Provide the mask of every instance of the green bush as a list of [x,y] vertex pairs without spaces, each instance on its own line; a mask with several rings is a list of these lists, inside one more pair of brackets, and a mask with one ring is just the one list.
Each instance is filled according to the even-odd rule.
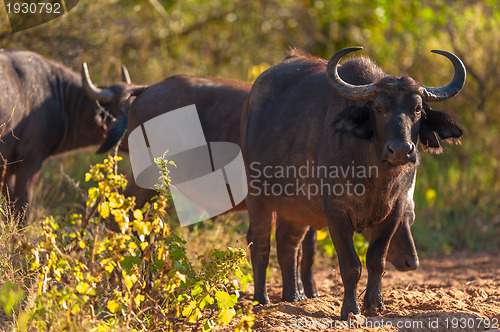
[[[332,258],[336,252],[335,248],[327,230],[318,230],[317,236],[318,246],[320,253],[325,254],[329,257]],[[366,267],[366,256],[368,249],[369,244],[360,233],[355,232],[353,236],[354,247],[357,254],[362,264]]]
[[[92,77],[96,83],[105,86],[119,80],[119,65],[123,63],[129,67],[133,81],[140,84],[157,82],[173,74],[188,74],[220,77],[251,81],[264,69],[282,60],[289,46],[294,46],[326,59],[343,47],[361,45],[364,49],[359,55],[369,56],[391,75],[410,75],[427,86],[442,86],[452,79],[452,67],[448,60],[428,52],[433,49],[444,49],[457,54],[465,63],[468,73],[466,85],[459,95],[445,102],[431,105],[452,112],[467,130],[461,146],[446,146],[442,157],[423,153],[415,190],[416,222],[413,228],[415,241],[420,252],[459,250],[483,250],[500,247],[500,210],[497,198],[500,193],[500,151],[498,145],[500,82],[497,68],[500,68],[500,11],[496,0],[479,1],[415,0],[406,1],[380,0],[294,1],[290,0],[250,1],[193,0],[179,1],[158,0],[148,1],[103,0],[91,2],[80,2],[69,14],[38,27],[12,35],[5,14],[0,33],[4,48],[28,48],[77,70],[83,61],[89,62]],[[89,160],[71,156],[45,162],[31,215],[43,216],[57,214],[71,206],[77,194],[69,191],[52,196],[52,188],[61,184],[57,170],[61,162],[72,178],[82,177],[74,172]]]
[[[37,289],[33,302],[26,310],[29,315],[27,326],[37,330],[68,330],[122,328],[136,330],[179,330],[189,327],[209,331],[214,327],[226,325],[237,316],[240,320],[235,330],[248,331],[253,324],[252,306],[243,306],[237,302],[241,293],[252,280],[251,275],[243,273],[240,267],[247,264],[244,249],[213,250],[199,259],[202,269],[194,269],[186,254],[185,242],[172,231],[166,210],[169,204],[168,194],[165,190],[142,208],[136,210],[134,197],[126,198],[118,192],[126,186],[126,178],[115,171],[115,166],[120,157],[111,157],[92,167],[86,175],[86,180],[98,183],[88,190],[87,206],[91,212],[88,217],[73,212],[64,218],[49,216],[40,223],[41,237],[34,246],[24,242],[31,270],[37,273]],[[13,308],[19,306],[20,290],[8,283],[0,290],[0,306],[7,313],[11,313]],[[106,223],[118,222],[120,232],[113,232],[106,228]]]

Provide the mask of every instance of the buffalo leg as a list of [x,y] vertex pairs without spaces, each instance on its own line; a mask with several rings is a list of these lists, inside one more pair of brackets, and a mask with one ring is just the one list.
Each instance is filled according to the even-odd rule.
[[267,305],[270,303],[266,287],[266,270],[269,263],[270,243],[270,239],[272,224],[272,211],[263,209],[250,196],[247,199],[247,204],[250,223],[247,235],[247,239],[250,246],[251,259],[254,277],[254,301],[258,301],[262,305]]
[[29,206],[31,203],[33,197],[34,187],[38,178],[41,165],[40,163],[40,167],[29,166],[21,167],[16,173],[15,178],[15,182],[14,195],[15,201],[14,205],[16,214],[21,217],[21,226],[24,226],[29,213]]
[[293,302],[305,299],[305,297],[300,295],[299,286],[299,277],[297,271],[297,258],[300,244],[307,230],[307,226],[300,225],[278,218],[276,233],[278,259],[281,269],[283,285],[282,301]]
[[368,273],[368,280],[367,287],[364,299],[365,315],[371,316],[379,314],[384,309],[383,298],[381,288],[381,281],[382,275],[385,269],[386,258],[391,238],[396,230],[398,218],[394,218],[395,212],[393,214],[373,230],[369,247],[367,253],[366,262]]
[[319,296],[316,287],[313,277],[312,268],[317,250],[317,231],[311,228],[309,228],[302,242],[301,249],[302,256],[300,262],[300,276],[305,294],[309,298],[314,298]]
[[[298,249],[297,253],[297,257],[296,275],[298,276],[300,275],[299,270],[300,266],[302,262],[302,254],[303,248],[302,244],[301,244]],[[298,289],[300,298],[304,298],[305,300],[306,296],[304,291],[304,287],[301,279],[299,277],[297,281],[298,283]]]
[[341,311],[341,320],[347,320],[349,313],[360,314],[360,309],[357,294],[357,285],[361,275],[361,263],[354,248],[353,237],[354,231],[351,222],[347,216],[340,212],[334,211],[327,211],[328,222],[330,234],[337,253],[341,276],[344,286],[344,294],[343,303]]
[[2,186],[1,191],[2,195],[6,198],[9,197],[9,198],[14,194],[15,182],[15,176],[9,172],[6,172],[5,177],[2,178],[1,181]]

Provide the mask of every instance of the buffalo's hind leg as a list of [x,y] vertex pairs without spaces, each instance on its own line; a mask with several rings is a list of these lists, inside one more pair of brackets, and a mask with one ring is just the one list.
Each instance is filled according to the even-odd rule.
[[296,224],[280,218],[278,214],[276,233],[278,259],[281,269],[283,285],[282,301],[293,302],[305,299],[304,295],[299,291],[299,278],[297,268],[298,261],[297,260],[299,248],[301,243],[308,228],[307,226]]
[[315,298],[319,296],[313,277],[312,268],[317,250],[317,232],[314,228],[309,228],[302,242],[301,249],[302,256],[300,262],[300,276],[305,294],[308,298]]
[[247,235],[247,239],[250,246],[251,257],[254,279],[254,301],[258,302],[262,305],[266,305],[270,304],[266,286],[266,271],[269,263],[270,241],[273,215],[272,217],[272,210],[263,208],[253,196],[248,196],[246,201],[248,209],[250,223]]

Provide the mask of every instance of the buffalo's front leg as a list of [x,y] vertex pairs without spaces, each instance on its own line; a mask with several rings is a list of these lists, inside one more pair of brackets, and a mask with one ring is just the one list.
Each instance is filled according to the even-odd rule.
[[301,243],[308,228],[307,226],[300,225],[281,219],[278,214],[278,219],[276,233],[278,259],[281,269],[283,286],[282,297],[282,301],[293,302],[305,299],[299,290],[299,282],[297,270],[297,263],[298,251]]
[[26,225],[26,222],[28,217],[30,205],[33,197],[34,188],[40,172],[41,167],[41,163],[34,162],[30,163],[25,162],[16,172],[15,177],[14,199],[15,197],[15,212],[21,217],[21,227]]
[[272,225],[272,211],[262,208],[261,204],[259,204],[253,196],[247,196],[247,204],[249,215],[250,224],[247,236],[248,243],[250,244],[251,259],[254,278],[254,301],[258,301],[261,305],[267,305],[270,303],[266,287],[266,270],[269,264],[270,242],[270,237]]
[[381,287],[381,280],[385,267],[387,253],[391,239],[397,227],[397,222],[399,218],[394,217],[398,214],[395,210],[389,218],[384,221],[374,229],[372,235],[366,258],[366,264],[368,272],[368,282],[364,300],[365,315],[370,316],[377,315],[385,309],[383,301],[383,297]]
[[312,228],[309,228],[302,242],[301,249],[302,247],[302,256],[300,262],[300,276],[305,294],[309,298],[314,298],[319,296],[316,287],[313,277],[312,268],[314,261],[317,249],[317,231]]
[[360,314],[360,309],[357,294],[357,285],[361,275],[361,263],[354,249],[353,236],[354,230],[350,220],[344,213],[335,211],[327,211],[329,231],[337,253],[341,276],[344,286],[344,297],[341,312],[341,320],[347,320],[349,313]]

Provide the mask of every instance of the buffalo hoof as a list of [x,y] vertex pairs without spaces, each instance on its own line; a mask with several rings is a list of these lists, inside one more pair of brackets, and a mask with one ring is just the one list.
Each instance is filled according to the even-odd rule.
[[378,291],[372,292],[367,289],[365,296],[363,305],[364,309],[365,316],[377,316],[381,314],[385,309],[384,303],[383,302],[383,298],[382,294],[380,290]]
[[316,291],[312,291],[310,292],[306,292],[307,299],[308,298],[316,298],[320,296],[318,292]]
[[352,314],[358,315],[361,313],[359,305],[357,298],[353,301],[344,301],[341,311],[341,320],[347,321],[346,320],[348,319],[349,313],[354,313]]
[[308,287],[304,287],[304,291],[307,298],[314,298],[319,297],[319,295],[316,288],[314,286],[310,287],[312,286]]
[[254,296],[254,298],[253,300],[258,302],[258,305],[269,305],[270,303],[269,297],[266,295],[264,296]]
[[301,280],[299,280],[298,283],[298,291],[300,296],[302,297],[306,297],[306,294],[304,289],[303,284]]
[[304,293],[302,293],[297,290],[297,291],[292,294],[285,295],[285,293],[282,297],[281,301],[286,302],[296,302],[301,301],[307,299],[307,298]]

